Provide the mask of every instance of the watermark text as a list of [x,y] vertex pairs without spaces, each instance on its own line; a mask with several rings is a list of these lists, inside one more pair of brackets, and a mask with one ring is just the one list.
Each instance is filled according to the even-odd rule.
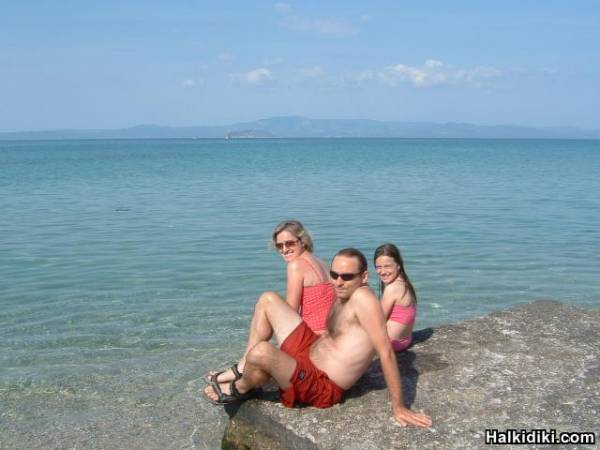
[[583,445],[595,445],[596,441],[595,433],[591,432],[559,432],[554,429],[534,429],[530,430],[522,429],[509,429],[505,430],[489,429],[485,429],[485,444],[498,445],[506,444],[507,445],[531,444],[546,445],[562,444]]

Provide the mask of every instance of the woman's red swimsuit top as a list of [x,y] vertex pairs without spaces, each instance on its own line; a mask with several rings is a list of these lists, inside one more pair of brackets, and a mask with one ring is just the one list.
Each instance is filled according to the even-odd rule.
[[[326,328],[326,323],[329,310],[335,300],[336,296],[335,290],[333,284],[329,281],[322,281],[312,286],[305,286],[303,289],[300,304],[300,314],[303,320],[314,332],[318,333],[323,332]],[[322,280],[321,275],[310,260],[305,259],[315,274],[318,279]]]

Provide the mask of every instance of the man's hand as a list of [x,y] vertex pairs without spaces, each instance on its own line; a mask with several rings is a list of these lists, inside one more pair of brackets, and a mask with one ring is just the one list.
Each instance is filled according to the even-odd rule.
[[395,418],[402,426],[413,425],[421,427],[428,427],[432,425],[432,421],[430,417],[426,415],[414,412],[406,408],[402,408],[395,411]]

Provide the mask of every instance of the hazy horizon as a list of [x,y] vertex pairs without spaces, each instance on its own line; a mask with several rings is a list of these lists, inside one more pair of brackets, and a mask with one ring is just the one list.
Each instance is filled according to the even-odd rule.
[[211,128],[225,127],[247,123],[251,123],[281,118],[296,117],[300,117],[304,119],[320,121],[320,120],[329,121],[365,121],[397,123],[419,123],[435,125],[469,125],[479,127],[509,127],[538,129],[567,128],[572,128],[583,131],[600,131],[600,128],[589,128],[567,125],[542,126],[530,125],[525,125],[517,123],[497,123],[485,124],[468,122],[450,121],[437,122],[433,121],[407,121],[379,120],[366,118],[364,119],[351,118],[343,119],[333,117],[331,118],[296,116],[288,114],[274,117],[264,117],[242,122],[222,123],[211,125],[201,123],[193,124],[176,125],[157,123],[136,123],[122,127],[102,128],[98,127],[82,128],[71,128],[67,127],[63,128],[33,129],[9,130],[10,131],[0,130],[0,134],[7,133],[47,132],[74,131],[103,131],[124,130],[141,127],[180,128],[200,128],[204,127]]

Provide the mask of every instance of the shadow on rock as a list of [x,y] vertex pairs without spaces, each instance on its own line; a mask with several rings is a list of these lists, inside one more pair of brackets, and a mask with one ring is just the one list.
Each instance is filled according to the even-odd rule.
[[[414,345],[427,341],[434,333],[433,328],[427,328],[413,333],[413,342],[410,348],[396,354],[398,366],[402,379],[404,398],[406,406],[410,407],[415,401],[419,375],[427,372],[441,370],[449,366],[449,363],[442,358],[441,354],[435,353],[422,353],[416,354],[412,349]],[[362,396],[371,391],[386,389],[387,387],[381,365],[380,360],[376,358],[363,376],[346,394],[346,398],[353,398]]]
[[[409,406],[414,402],[419,373],[414,367],[414,363],[417,357],[413,351],[407,350],[396,355],[398,363],[398,367],[402,377],[404,398],[406,405]],[[351,389],[347,391],[345,397],[348,399],[362,396],[372,391],[385,389],[387,388],[380,361],[381,360],[375,359],[367,371]]]
[[415,345],[416,344],[425,342],[433,336],[434,332],[433,328],[425,328],[425,329],[414,331],[412,335],[412,342],[411,347]]

